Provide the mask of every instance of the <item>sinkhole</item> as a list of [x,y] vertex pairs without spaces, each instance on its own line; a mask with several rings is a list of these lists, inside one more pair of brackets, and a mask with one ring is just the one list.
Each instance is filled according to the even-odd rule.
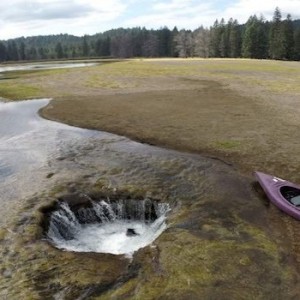
[[51,208],[46,210],[46,220],[43,225],[45,233],[46,239],[57,248],[69,251],[82,252],[86,252],[109,253],[117,255],[123,254],[130,255],[139,249],[151,244],[167,227],[166,220],[166,216],[170,208],[169,204],[147,198],[143,199],[131,199],[127,197],[124,199],[116,197],[107,197],[93,198],[85,194],[70,196],[60,199]]

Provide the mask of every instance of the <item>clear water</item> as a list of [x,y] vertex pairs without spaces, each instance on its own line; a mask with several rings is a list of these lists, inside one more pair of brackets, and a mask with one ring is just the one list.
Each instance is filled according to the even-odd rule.
[[[134,142],[122,137],[103,132],[82,129],[43,119],[37,114],[38,110],[48,104],[51,99],[38,99],[36,100],[2,103],[0,101],[0,191],[0,223],[5,224],[15,213],[18,206],[22,204],[22,199],[29,197],[67,181],[74,181],[81,180],[84,175],[88,176],[96,170],[101,176],[101,170],[105,171],[115,167],[128,166],[128,161],[137,161],[140,169],[144,163],[139,160],[145,161],[145,155],[152,159],[161,152],[156,148]],[[153,242],[166,227],[165,214],[160,213],[158,219],[151,223],[141,219],[130,221],[117,217],[102,222],[101,227],[99,224],[81,225],[76,228],[76,234],[70,242],[49,233],[49,238],[60,248],[68,250],[84,252],[88,251],[118,254],[129,254]],[[128,227],[133,229],[139,234],[131,237],[126,235]],[[46,176],[50,173],[56,174],[50,179]],[[77,223],[73,220],[69,225],[73,227]]]
[[40,190],[49,186],[47,180],[47,174],[53,170],[52,166],[56,159],[64,155],[68,155],[71,150],[84,143],[88,144],[90,139],[98,134],[94,131],[89,131],[42,119],[37,113],[38,110],[49,103],[50,99],[40,99],[38,100],[24,101],[4,103],[0,102],[0,201],[1,205],[0,210],[0,223],[5,222],[7,217],[12,211],[13,204],[23,198],[32,195]]
[[82,63],[77,62],[73,63],[42,63],[28,64],[8,65],[4,65],[0,66],[0,73],[10,71],[32,70],[37,70],[56,69],[67,68],[86,67],[96,65],[96,63]]
[[18,179],[21,175],[40,168],[48,163],[49,159],[56,157],[63,150],[64,144],[72,144],[88,135],[88,132],[77,128],[45,120],[39,117],[35,111],[49,103],[49,99],[42,100],[20,101],[20,102],[0,103],[0,181],[4,181],[8,179]]

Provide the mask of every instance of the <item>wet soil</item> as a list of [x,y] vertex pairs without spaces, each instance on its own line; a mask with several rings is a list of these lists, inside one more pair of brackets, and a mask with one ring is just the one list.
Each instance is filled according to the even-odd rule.
[[[149,152],[146,145],[141,146],[146,150],[125,159],[118,153],[108,148],[110,160],[104,165],[99,158],[101,154],[100,145],[96,143],[85,152],[74,153],[72,160],[57,161],[58,173],[63,172],[65,180],[70,173],[65,166],[72,167],[73,180],[55,183],[53,189],[26,200],[21,210],[17,213],[12,226],[4,232],[1,241],[1,297],[18,300],[21,294],[24,299],[152,299],[196,298],[209,299],[262,298],[293,299],[300,296],[300,292],[298,288],[299,274],[297,259],[291,250],[294,246],[288,232],[290,226],[298,226],[298,223],[264,202],[253,188],[252,179],[240,175],[231,167],[219,161],[206,158],[153,148]],[[168,217],[168,229],[150,246],[142,249],[135,253],[132,259],[117,255],[76,253],[57,250],[43,239],[43,227],[44,213],[57,199],[68,198],[80,193],[125,198],[129,195],[137,199],[148,197],[170,203],[172,210]],[[94,172],[87,177],[86,174],[93,164]]]
[[[258,61],[212,61],[156,60],[144,62],[128,62],[113,64],[97,70],[91,69],[84,74],[74,73],[61,77],[57,89],[53,94],[55,101],[41,112],[44,117],[82,127],[107,131],[130,137],[139,141],[164,147],[218,157],[235,165],[241,171],[249,175],[255,170],[259,170],[296,181],[300,182],[299,171],[299,162],[300,138],[298,124],[300,107],[297,103],[300,96],[297,81],[300,75],[297,63]],[[108,89],[100,84],[105,81],[104,72],[116,86]],[[70,96],[62,95],[62,86],[65,84],[70,94],[70,84],[75,91]],[[97,76],[93,86],[83,86],[88,79]],[[54,77],[52,84],[58,82]]]
[[[246,82],[238,78],[244,76],[270,79],[275,72],[280,79],[279,71],[253,70],[236,70],[220,69],[213,75],[207,71],[208,62],[180,61],[180,72],[176,61],[152,61],[135,75],[130,70],[109,68],[64,73],[35,79],[37,86],[43,86],[46,95],[56,98],[40,113],[47,118],[82,127],[103,130],[124,135],[145,143],[197,153],[190,154],[150,147],[154,152],[145,145],[124,143],[123,154],[110,147],[113,143],[103,145],[95,143],[52,163],[51,175],[52,188],[35,197],[28,198],[18,212],[11,228],[3,229],[0,235],[2,260],[1,296],[18,300],[21,293],[27,299],[144,299],[296,299],[300,297],[299,284],[300,249],[299,222],[282,213],[268,202],[254,181],[251,173],[256,169],[299,182],[299,143],[297,89],[286,91],[272,91],[254,81]],[[57,250],[42,240],[41,208],[60,197],[77,191],[87,193],[99,190],[108,194],[115,193],[154,197],[172,203],[173,209],[168,220],[169,227],[152,246],[138,251],[131,261],[121,256],[70,253]],[[105,83],[111,88],[102,87],[101,81],[108,70]],[[90,82],[90,76],[100,76],[96,81]],[[108,156],[102,161],[103,148]],[[234,81],[227,76],[234,74]],[[287,65],[292,69],[297,66]],[[89,80],[89,86],[84,85]]]

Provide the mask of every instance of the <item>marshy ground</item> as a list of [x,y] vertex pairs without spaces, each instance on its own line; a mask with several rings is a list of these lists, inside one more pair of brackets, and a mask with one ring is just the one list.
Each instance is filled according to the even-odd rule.
[[258,169],[295,180],[299,180],[297,160],[300,147],[300,134],[298,129],[300,85],[300,70],[298,62],[246,60],[237,60],[155,59],[151,60],[138,60],[109,63],[90,68],[36,71],[10,72],[5,75],[9,80],[0,81],[0,95],[5,98],[16,99],[45,96],[54,98],[53,103],[41,112],[45,117],[78,126],[102,130],[120,134],[142,141],[179,150],[215,155],[237,165],[239,169],[251,174],[253,170]]
[[[26,296],[45,297],[45,290],[68,295],[68,286],[74,286],[74,295],[79,296],[92,291],[102,299],[124,299],[138,297],[145,299],[196,299],[200,294],[205,299],[218,299],[225,295],[225,299],[249,298],[292,298],[300,295],[297,289],[300,267],[299,223],[270,206],[266,206],[263,198],[251,188],[253,170],[259,170],[300,183],[300,133],[299,128],[300,70],[298,62],[239,60],[154,59],[124,61],[107,63],[89,68],[15,72],[5,73],[0,80],[0,96],[10,99],[49,97],[54,99],[41,113],[44,117],[77,126],[120,134],[139,141],[185,152],[191,152],[202,155],[203,161],[199,158],[194,158],[198,163],[167,160],[154,164],[141,156],[136,160],[129,161],[126,167],[97,165],[89,179],[80,178],[79,187],[108,188],[107,179],[118,182],[113,187],[141,193],[148,191],[165,199],[172,197],[182,206],[171,218],[169,231],[160,237],[156,247],[139,252],[131,266],[125,261],[106,256],[89,256],[82,274],[73,275],[81,264],[83,258],[71,253],[60,254],[43,243],[33,241],[38,234],[36,227],[40,216],[16,224],[13,233],[24,233],[14,251],[5,246],[2,255],[6,251],[8,259],[2,261],[6,287],[11,283],[26,290]],[[27,215],[63,191],[69,192],[65,182],[23,208]],[[21,259],[18,276],[14,280],[9,270],[17,254]],[[210,161],[204,157],[214,157],[224,162]],[[8,243],[4,229],[2,244]],[[94,269],[97,258],[103,261],[96,264],[98,270]],[[33,258],[32,247],[38,250]],[[31,283],[34,291],[27,290]],[[30,264],[34,265],[35,271],[29,268]],[[17,290],[12,298],[18,296]]]

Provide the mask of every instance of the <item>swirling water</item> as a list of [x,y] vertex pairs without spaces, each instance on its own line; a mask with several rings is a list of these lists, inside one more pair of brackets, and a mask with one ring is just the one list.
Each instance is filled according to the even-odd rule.
[[[93,201],[90,208],[85,207],[74,213],[67,203],[61,203],[60,208],[51,214],[47,238],[58,248],[71,251],[82,252],[93,252],[130,255],[137,250],[151,244],[166,228],[166,214],[170,209],[168,203],[153,203],[148,199],[134,201],[137,202],[129,205],[134,209],[128,209],[127,202],[121,200],[117,202],[110,202],[109,200]],[[156,215],[154,220],[150,217],[153,213]],[[148,210],[154,210],[153,212]]]

